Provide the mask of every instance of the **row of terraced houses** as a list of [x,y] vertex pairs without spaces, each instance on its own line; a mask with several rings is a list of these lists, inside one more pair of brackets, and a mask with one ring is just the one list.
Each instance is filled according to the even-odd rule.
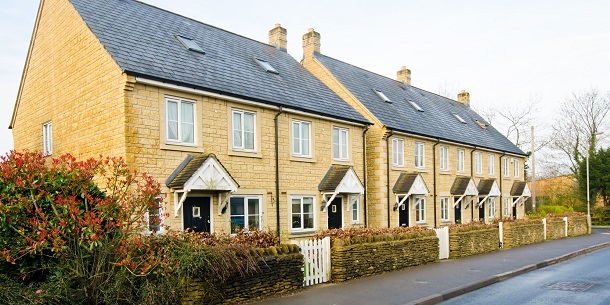
[[129,164],[156,177],[166,192],[163,223],[174,229],[230,233],[247,227],[279,231],[282,240],[304,238],[326,228],[424,226],[432,228],[449,224],[524,216],[524,201],[530,194],[524,179],[525,154],[469,107],[469,93],[462,91],[454,101],[411,85],[411,71],[402,66],[395,80],[321,54],[321,35],[310,28],[303,36],[303,59],[299,62],[287,53],[287,31],[278,24],[269,31],[269,43],[262,43],[134,0],[41,0],[11,124],[16,149],[42,150],[52,156],[70,153],[81,158],[102,155],[125,157]]

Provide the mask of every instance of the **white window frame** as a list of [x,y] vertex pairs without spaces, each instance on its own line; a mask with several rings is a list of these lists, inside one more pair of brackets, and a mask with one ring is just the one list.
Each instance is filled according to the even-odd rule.
[[[229,204],[229,222],[231,227],[233,224],[233,217],[243,217],[244,221],[242,229],[250,230],[249,217],[251,216],[248,211],[249,200],[254,199],[258,201],[258,227],[255,228],[261,231],[262,227],[262,196],[258,195],[234,195],[230,197]],[[242,205],[243,203],[244,215],[234,215],[234,212],[231,208],[232,204],[231,199],[243,199]],[[233,231],[232,226],[230,230],[232,234],[238,233]]]
[[420,169],[425,168],[425,144],[422,142],[415,142],[414,147],[415,152],[414,153],[414,158],[415,168],[419,168]]
[[[257,147],[257,116],[256,112],[249,111],[238,109],[232,109],[231,114],[231,122],[232,142],[232,146],[233,150],[237,150],[241,151],[252,152],[256,151]],[[253,124],[252,129],[253,139],[252,148],[246,147],[246,141],[245,120],[245,116],[252,116]],[[240,115],[240,130],[236,129],[235,118],[236,114]],[[236,132],[240,132],[241,142],[236,145],[235,134]]]
[[[289,201],[290,215],[290,232],[302,232],[315,231],[316,225],[316,217],[317,217],[315,209],[315,196],[310,196],[305,195],[301,196],[291,196]],[[311,228],[303,228],[304,221],[303,204],[305,198],[311,199],[311,211],[313,223]],[[298,213],[300,216],[300,228],[294,228],[293,225],[294,224],[292,219],[295,214],[292,209],[293,201],[298,199],[300,202],[300,212]]]
[[[332,152],[334,160],[343,161],[349,161],[349,129],[335,126],[333,128],[332,138],[333,148]],[[335,142],[335,132],[337,132],[337,138],[338,142]],[[338,156],[337,157],[336,152],[338,152]]]
[[517,159],[513,159],[514,165],[514,178],[519,178],[519,174],[520,168],[519,160]]
[[448,171],[449,169],[449,157],[448,155],[449,151],[449,147],[447,146],[441,146],[440,149],[440,170],[443,171]]
[[507,157],[503,157],[503,167],[504,171],[503,173],[504,177],[508,178],[510,174],[509,173],[509,158]]
[[507,197],[505,198],[504,199],[504,212],[503,216],[506,217],[508,217],[510,213],[509,208],[511,205],[511,198]]
[[481,175],[482,173],[482,153],[480,152],[475,152],[475,173]]
[[359,204],[359,196],[355,195],[351,196],[349,196],[349,198],[351,206],[351,220],[352,224],[357,224],[360,222],[359,211],[360,213]]
[[495,205],[495,197],[490,197],[487,199],[488,209],[488,216],[487,214],[488,219],[494,219],[495,217],[496,208]]
[[404,139],[399,138],[396,138],[392,139],[392,162],[393,166],[400,167],[404,167]]
[[415,217],[416,223],[421,224],[427,223],[426,222],[426,197],[424,196],[416,196],[414,197],[415,203],[415,207],[414,205],[415,211]]
[[[165,135],[166,143],[183,145],[192,146],[196,146],[197,132],[196,124],[197,112],[196,101],[181,98],[166,96],[165,99]],[[176,134],[177,138],[174,139],[170,138],[170,121],[169,114],[170,116],[169,105],[171,103],[175,103],[177,108],[177,119],[176,117],[177,130]],[[185,118],[182,112],[182,104],[190,104],[192,107],[192,123],[184,122]],[[193,142],[183,141],[184,125],[186,124],[192,124],[192,134]]]
[[164,203],[162,199],[163,198],[156,198],[158,201],[159,205],[158,209],[157,214],[159,218],[158,230],[153,230],[151,227],[150,220],[150,213],[151,209],[149,209],[145,212],[144,216],[146,228],[145,226],[145,232],[147,235],[152,233],[154,231],[158,234],[163,234],[165,233],[164,222],[165,219],[164,214]]
[[463,173],[464,171],[465,149],[457,149],[457,172]]
[[[293,156],[300,157],[311,157],[312,146],[311,141],[311,130],[312,126],[311,122],[298,120],[292,120],[292,152]],[[303,126],[308,126],[307,139],[304,139]],[[295,137],[295,130],[298,130],[298,138]],[[304,152],[304,147],[307,147],[307,152]],[[296,143],[298,143],[298,150],[295,146]]]
[[441,217],[441,221],[448,221],[450,220],[449,211],[449,197],[441,197],[440,200]]
[[495,155],[493,154],[489,154],[488,157],[488,172],[489,176],[494,176],[495,174]]
[[49,122],[43,124],[42,127],[42,136],[43,146],[42,150],[44,155],[51,155],[53,150],[52,129],[52,124],[49,120]]

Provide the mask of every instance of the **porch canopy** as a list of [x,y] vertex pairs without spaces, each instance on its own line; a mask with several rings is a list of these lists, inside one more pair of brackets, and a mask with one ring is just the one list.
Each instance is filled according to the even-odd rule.
[[531,197],[531,193],[529,187],[526,182],[514,182],[511,189],[510,196],[513,197],[513,201],[512,206],[513,208],[519,201],[522,206],[526,200],[530,197]]
[[420,173],[401,173],[394,186],[393,191],[396,197],[396,202],[394,206],[394,211],[398,210],[402,206],[409,196],[414,195],[428,195],[429,191]]
[[[218,213],[221,214],[226,208],[230,194],[236,191],[239,185],[217,158],[214,154],[200,154],[196,155],[188,155],[185,159],[173,172],[166,180],[166,185],[174,195],[174,217],[179,216],[179,212],[189,192],[194,191],[205,191],[218,192]],[[227,193],[226,198],[222,201],[220,193]]]
[[481,179],[479,182],[477,189],[478,189],[478,195],[480,199],[481,195],[485,197],[483,199],[479,201],[478,206],[481,207],[481,206],[487,199],[491,197],[492,198],[499,197],[501,194],[499,187],[495,179]]
[[[456,177],[450,191],[451,195],[455,197],[459,196],[459,200],[455,201],[453,206],[454,208],[462,201],[465,196],[478,196],[479,195],[477,187],[474,182],[474,180],[470,177]],[[467,207],[470,202],[465,206]]]
[[[322,180],[319,184],[318,188],[322,195],[322,204],[321,211],[326,211],[329,206],[338,194],[364,194],[364,187],[355,172],[352,166],[342,165],[332,165]],[[349,203],[347,207],[349,211]]]

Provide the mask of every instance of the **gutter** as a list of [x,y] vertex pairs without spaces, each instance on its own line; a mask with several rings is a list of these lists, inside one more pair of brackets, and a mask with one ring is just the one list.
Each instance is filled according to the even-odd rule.
[[440,145],[440,139],[437,139],[437,141],[433,146],[433,196],[434,204],[433,202],[434,208],[434,228],[437,228],[437,177],[436,148],[439,143]]
[[279,190],[280,192],[279,177],[279,134],[278,136],[279,130],[278,117],[283,113],[283,109],[280,105],[278,113],[274,116],[275,132],[275,170],[276,178],[275,176],[276,194],[276,213],[277,231],[278,239],[280,236],[280,197]]
[[391,209],[390,194],[390,149],[389,142],[391,137],[393,136],[394,132],[393,130],[390,130],[390,134],[386,137],[386,154],[387,176],[387,216],[388,228],[391,228],[391,222],[390,218],[391,214],[390,213]]
[[363,178],[364,196],[363,200],[364,222],[364,227],[368,227],[367,218],[368,211],[367,210],[367,168],[366,147],[367,149],[366,142],[366,133],[367,133],[369,129],[369,125],[366,125],[362,135],[363,143]]

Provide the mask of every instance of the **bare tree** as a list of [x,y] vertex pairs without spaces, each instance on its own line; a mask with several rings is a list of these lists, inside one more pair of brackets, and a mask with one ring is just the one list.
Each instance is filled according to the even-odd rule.
[[600,133],[608,130],[608,120],[607,116],[610,110],[610,93],[600,93],[598,89],[594,88],[587,91],[583,91],[579,93],[573,93],[570,97],[566,98],[562,104],[559,112],[560,116],[553,126],[553,147],[560,151],[569,158],[569,166],[571,173],[578,177],[579,165],[586,154],[590,154],[596,150],[598,141],[598,136]]
[[437,94],[454,100],[457,98],[457,94],[458,90],[457,91],[455,82],[445,80],[444,82],[438,85],[435,91]]

